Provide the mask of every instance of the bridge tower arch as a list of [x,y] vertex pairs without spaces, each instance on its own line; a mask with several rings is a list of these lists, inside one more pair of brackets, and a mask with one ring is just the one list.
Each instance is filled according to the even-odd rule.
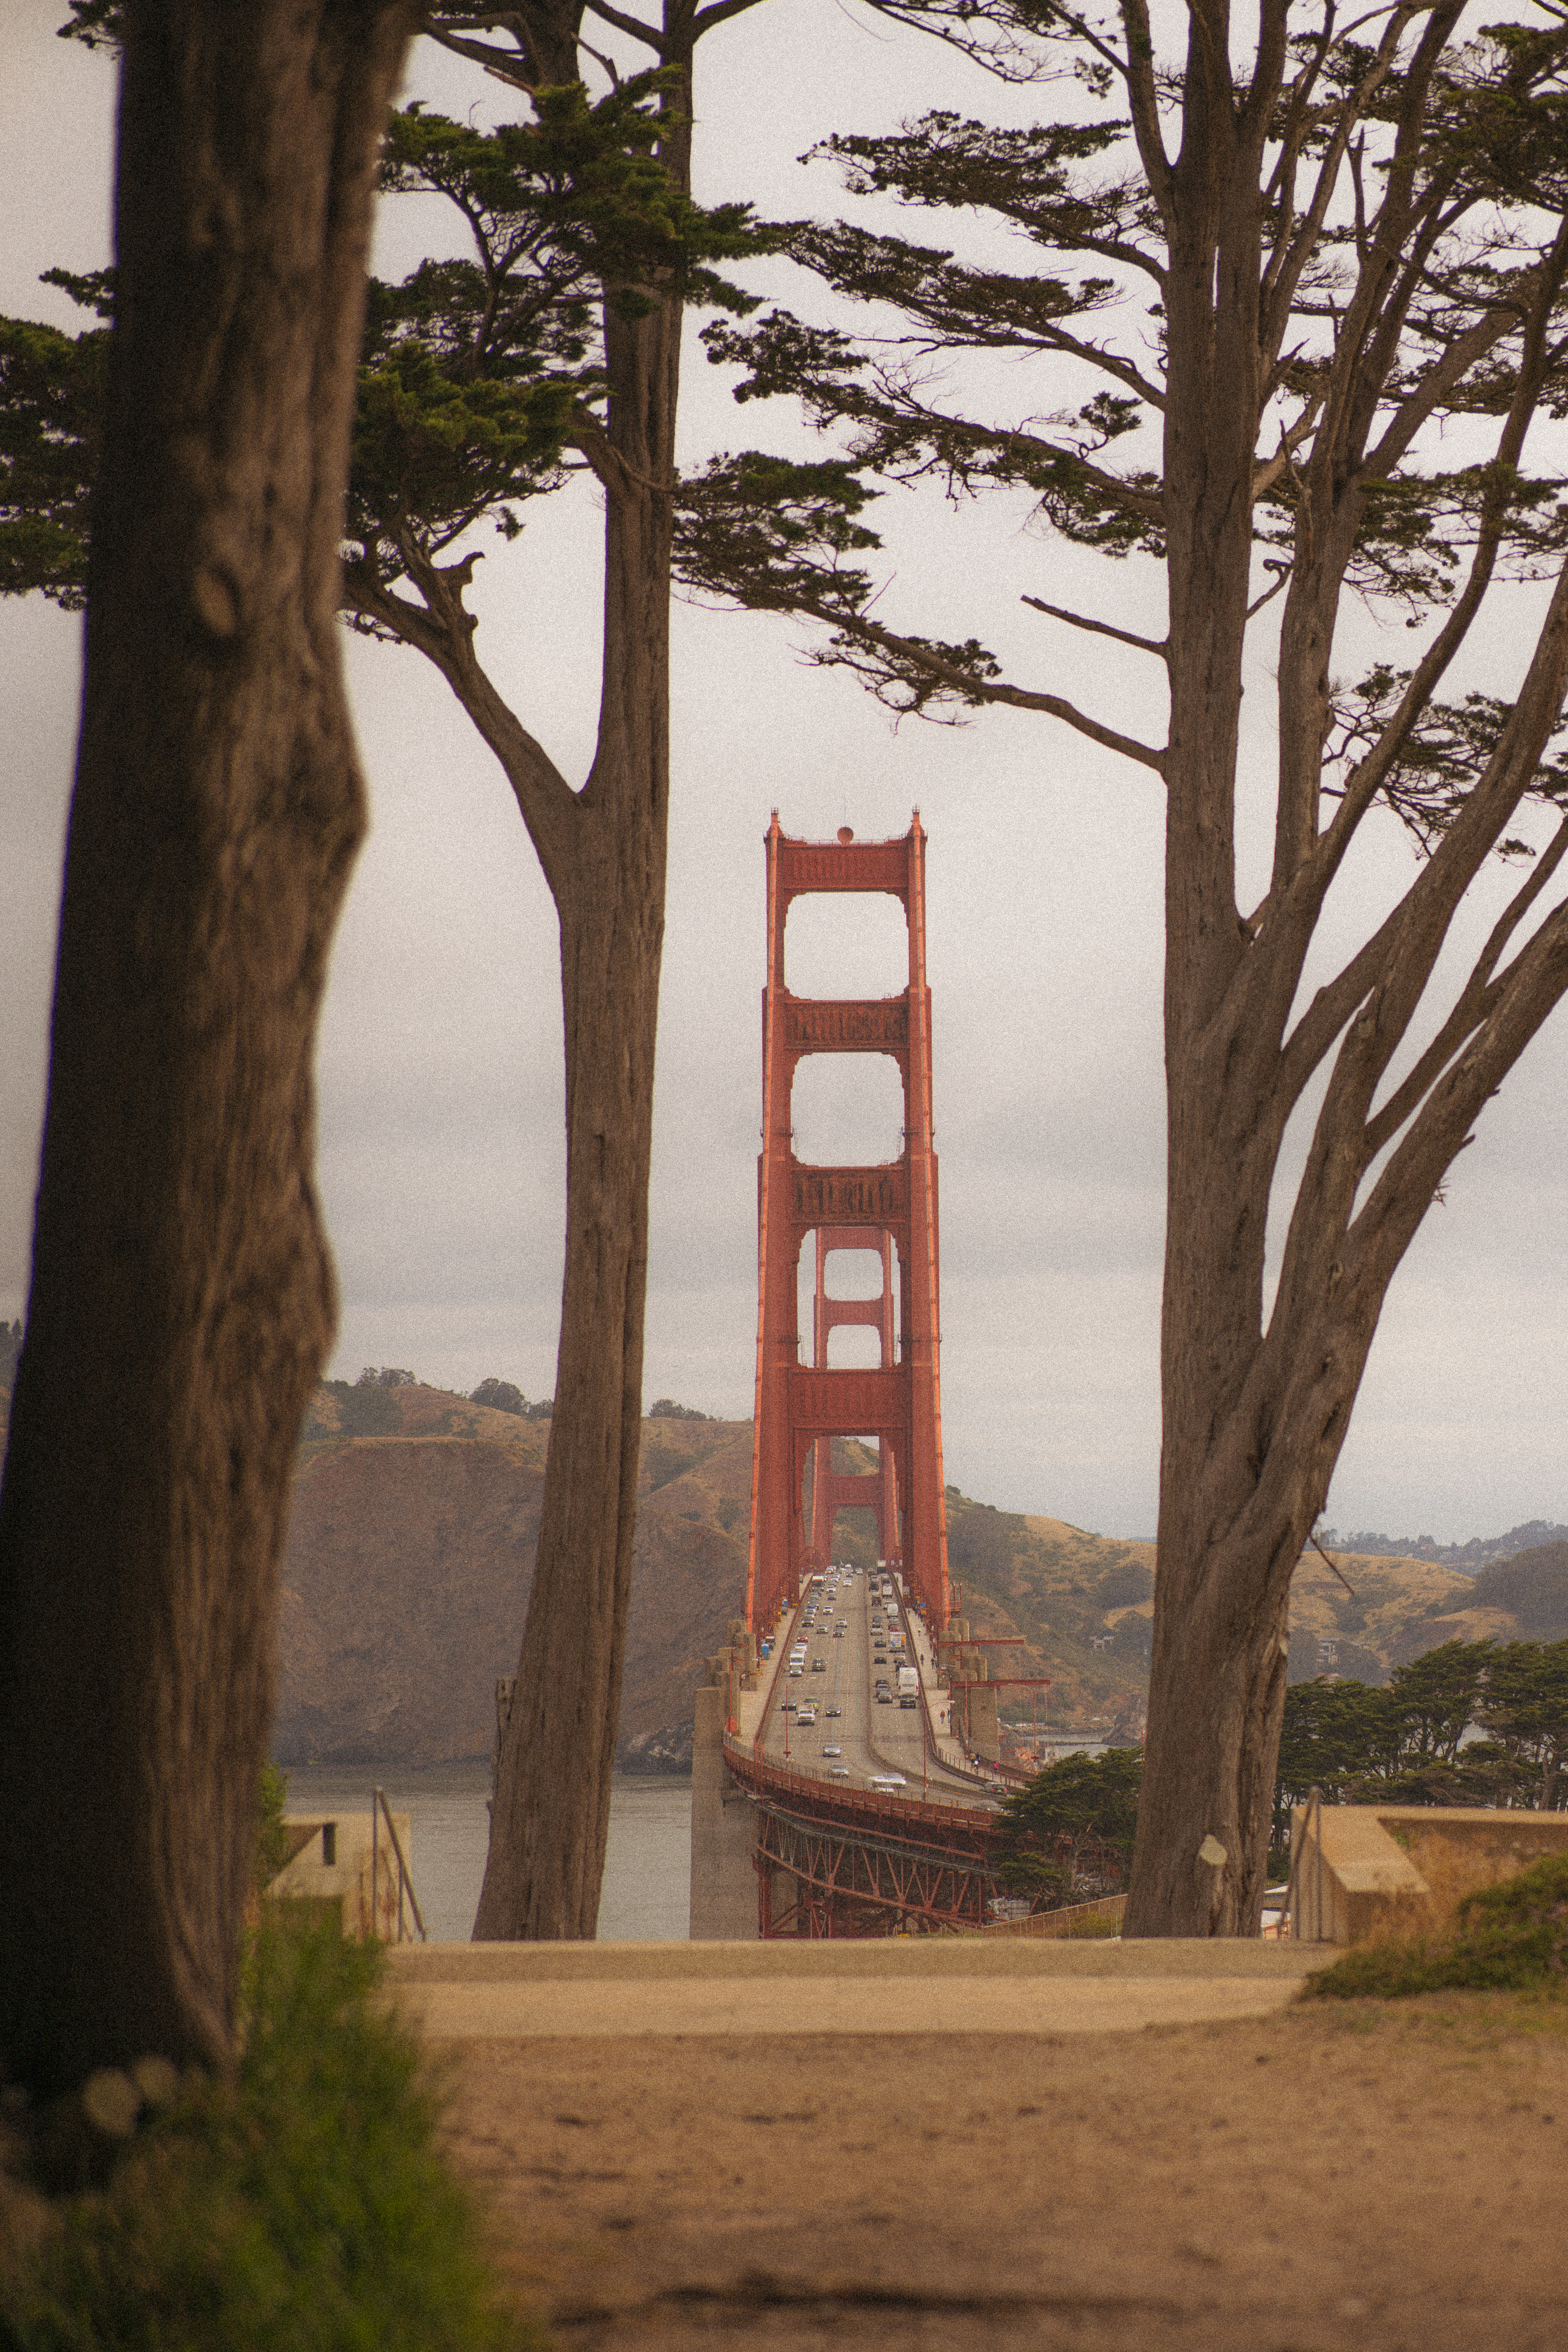
[[[908,835],[891,841],[858,843],[846,825],[834,844],[787,837],[774,811],[767,837],[767,975],[763,1002],[763,1148],[759,1160],[759,1310],[747,1620],[760,1633],[797,1594],[808,1555],[802,1495],[807,1458],[815,1458],[810,1548],[825,1557],[837,1509],[867,1504],[877,1512],[881,1553],[900,1567],[911,1596],[937,1633],[945,1630],[949,1610],[940,1399],[938,1177],[932,1138],[931,1001],[925,965],[925,836],[915,811]],[[909,932],[909,982],[902,993],[881,999],[805,999],[785,987],[784,935],[790,903],[806,893],[889,893],[902,903]],[[886,1053],[900,1069],[904,1095],[903,1148],[896,1160],[868,1166],[817,1166],[795,1159],[790,1107],[796,1068],[808,1055]],[[833,1250],[877,1249],[884,1268],[880,1298],[849,1301],[828,1295],[825,1270]],[[879,1365],[860,1370],[828,1367],[827,1337],[833,1328],[868,1323],[880,1333]],[[801,1363],[797,1302],[801,1254],[808,1234],[816,1239],[816,1282],[811,1363]],[[874,1436],[880,1456],[878,1471],[856,1476],[832,1471],[833,1436]],[[899,1282],[896,1349],[893,1278]]]

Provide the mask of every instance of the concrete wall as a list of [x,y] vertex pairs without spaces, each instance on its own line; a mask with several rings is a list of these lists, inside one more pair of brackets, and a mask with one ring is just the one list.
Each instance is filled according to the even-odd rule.
[[729,1677],[723,1682],[707,1684],[696,1692],[691,1813],[691,1857],[689,1934],[692,1940],[758,1940],[758,1889],[752,1858],[755,1843],[755,1816],[750,1800],[733,1780],[723,1761],[722,1748]]
[[1349,1945],[1375,1936],[1446,1930],[1465,1895],[1516,1874],[1545,1855],[1568,1850],[1568,1815],[1497,1809],[1325,1805],[1314,1811],[1298,1805],[1292,1812],[1291,1935],[1300,1938]]
[[998,1714],[998,1695],[995,1689],[984,1686],[972,1686],[968,1693],[968,1723],[969,1743],[972,1749],[992,1762],[999,1761],[1001,1753]]
[[[347,1937],[363,1941],[374,1932],[393,1943],[416,1937],[413,1908],[405,1893],[400,1919],[398,1864],[384,1818],[377,1823],[370,1811],[332,1814],[287,1814],[284,1821],[296,1847],[292,1857],[267,1888],[269,1897],[306,1904],[315,1912],[333,1916]],[[410,1876],[414,1867],[410,1820],[405,1812],[394,1811],[392,1817]]]

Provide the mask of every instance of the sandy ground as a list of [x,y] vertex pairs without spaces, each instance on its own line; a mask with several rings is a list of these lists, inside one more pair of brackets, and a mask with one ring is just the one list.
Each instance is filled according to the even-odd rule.
[[488,2188],[501,2260],[566,2352],[706,2352],[706,2347],[942,2347],[942,2352],[1562,2352],[1568,2344],[1568,2002],[1465,1994],[1387,2005],[1308,2003],[1230,2021],[1065,2033],[588,2035],[437,2042],[454,2090],[450,2145],[458,2166]]

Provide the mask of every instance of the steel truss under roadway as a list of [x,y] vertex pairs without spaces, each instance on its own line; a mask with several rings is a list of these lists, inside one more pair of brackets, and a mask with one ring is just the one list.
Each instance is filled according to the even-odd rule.
[[[980,1927],[997,1883],[988,1857],[993,1816],[972,1810],[817,1791],[820,1785],[742,1758],[726,1742],[726,1762],[750,1790],[756,1807],[760,1937],[882,1937],[906,1929],[919,1932]],[[774,1874],[786,1871],[795,1883],[795,1900],[774,1909]]]

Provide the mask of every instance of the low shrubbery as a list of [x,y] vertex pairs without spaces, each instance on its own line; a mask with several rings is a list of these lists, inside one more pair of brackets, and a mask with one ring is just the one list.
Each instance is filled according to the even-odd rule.
[[417,2043],[374,1999],[380,1950],[346,1942],[332,1928],[287,1927],[269,1916],[254,1937],[247,1960],[244,2053],[231,2083],[193,2072],[134,2135],[102,2189],[58,2201],[6,2278],[0,2336],[11,2352],[497,2352],[542,2340],[501,2304],[485,2263],[476,2214],[437,2146],[440,2106]]
[[1547,1857],[1510,1879],[1468,1895],[1458,1907],[1457,1931],[1449,1937],[1376,1941],[1354,1948],[1342,1959],[1307,1980],[1303,1996],[1322,1998],[1400,1997],[1443,1990],[1568,1990],[1568,1854]]
[[1011,1895],[1031,1898],[1037,1909],[1054,1909],[1100,1895],[1120,1885],[1131,1862],[1142,1769],[1142,1750],[1111,1748],[1098,1754],[1075,1753],[1046,1768],[1005,1801],[997,1822],[994,1862],[997,1882]]
[[1286,1694],[1274,1813],[1273,1844],[1284,1845],[1291,1808],[1317,1786],[1328,1802],[1561,1808],[1568,1789],[1568,1639],[1552,1642],[1449,1642],[1394,1669],[1386,1690],[1352,1680],[1294,1684]]

